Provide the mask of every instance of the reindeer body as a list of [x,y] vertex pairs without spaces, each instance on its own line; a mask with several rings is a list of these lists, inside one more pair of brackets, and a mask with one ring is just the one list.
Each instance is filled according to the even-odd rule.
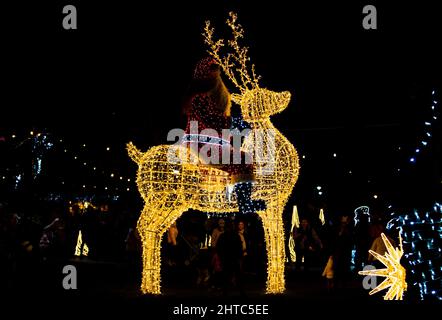
[[[160,294],[160,242],[163,234],[188,208],[207,212],[238,212],[235,196],[226,190],[230,183],[230,176],[224,171],[198,163],[198,155],[193,154],[190,149],[183,146],[162,145],[153,147],[144,153],[140,152],[130,143],[128,149],[130,156],[138,165],[137,184],[145,203],[137,225],[143,244],[143,258],[142,293]],[[255,163],[256,180],[253,194],[254,198],[266,200],[267,210],[259,212],[264,227],[268,257],[268,270],[267,293],[280,293],[284,291],[284,264],[285,258],[284,231],[282,219],[283,210],[298,177],[299,161],[295,148],[272,124],[268,116],[251,119],[252,131],[244,143],[244,151],[253,152],[258,138],[265,155]],[[291,96],[286,93],[279,94],[266,90],[265,95],[281,96],[278,101],[286,107]],[[249,101],[239,97],[244,115],[248,114]],[[254,101],[260,100],[262,92],[258,91],[251,94]],[[180,161],[170,161],[170,154],[176,155]],[[256,135],[263,132],[271,134]]]

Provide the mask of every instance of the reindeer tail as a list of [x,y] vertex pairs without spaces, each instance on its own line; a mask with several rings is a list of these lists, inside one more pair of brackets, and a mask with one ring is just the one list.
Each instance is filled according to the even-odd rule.
[[126,146],[128,153],[131,159],[138,164],[140,163],[140,160],[143,154],[141,151],[136,148],[132,142],[128,142]]

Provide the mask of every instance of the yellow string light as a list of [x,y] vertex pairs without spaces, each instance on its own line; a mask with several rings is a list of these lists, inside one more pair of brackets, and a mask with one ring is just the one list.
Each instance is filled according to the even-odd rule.
[[298,228],[300,227],[300,221],[297,206],[295,205],[294,204],[293,208],[291,224],[291,231],[292,233],[295,227]]
[[294,205],[293,208],[292,216],[290,233],[289,242],[288,244],[289,248],[290,259],[292,262],[296,262],[295,242],[295,241],[293,237],[293,231],[295,227],[299,229],[300,224],[298,211],[296,205]]
[[86,243],[84,243],[82,237],[82,233],[80,229],[78,236],[75,252],[76,257],[77,256],[82,256],[80,255],[87,256],[88,256],[89,250],[89,249]]
[[[143,248],[143,265],[141,289],[142,293],[161,294],[160,261],[161,243],[162,235],[183,212],[193,209],[205,212],[226,213],[238,211],[236,195],[225,191],[232,185],[231,178],[227,172],[200,163],[198,156],[185,146],[175,145],[164,145],[154,146],[144,153],[141,152],[131,142],[127,146],[129,156],[138,164],[137,185],[145,204],[138,221],[137,228],[141,237]],[[226,64],[222,66],[228,76],[233,76],[235,72],[239,73],[239,79],[236,83],[242,94],[232,94],[232,100],[240,105],[244,120],[251,123],[252,131],[247,137],[242,147],[244,151],[254,155],[259,148],[260,157],[254,156],[254,161],[256,181],[253,186],[252,198],[265,200],[267,206],[267,210],[258,212],[263,224],[266,244],[268,263],[266,293],[282,293],[285,289],[284,267],[285,253],[284,230],[282,216],[283,210],[297,180],[299,172],[299,161],[297,152],[291,143],[271,123],[270,116],[282,111],[288,106],[291,96],[289,92],[278,93],[259,87],[252,66],[252,76],[248,76],[246,65],[246,50],[240,48],[235,40],[242,38],[242,28],[235,26],[236,18],[232,20],[227,21],[234,34],[234,42],[228,42],[236,54],[229,54]],[[212,39],[213,31],[207,24],[205,30],[211,30],[210,38],[206,36],[206,43],[214,50]],[[240,64],[242,68],[233,68],[233,62]],[[214,54],[220,57],[217,50]]]
[[371,295],[388,288],[386,295],[384,296],[384,300],[402,300],[404,292],[407,288],[406,277],[406,271],[400,263],[400,260],[403,255],[402,237],[399,233],[400,248],[394,248],[386,236],[382,232],[381,236],[387,251],[384,256],[371,250],[368,251],[371,254],[387,267],[382,269],[359,271],[360,275],[376,276],[385,277],[386,279],[369,293]]
[[319,220],[320,220],[322,225],[325,225],[325,218],[324,211],[321,207],[319,215]]

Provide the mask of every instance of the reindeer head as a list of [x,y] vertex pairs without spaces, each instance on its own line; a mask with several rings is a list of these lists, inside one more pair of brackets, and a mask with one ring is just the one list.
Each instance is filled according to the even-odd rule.
[[227,25],[232,29],[233,39],[228,41],[227,44],[233,51],[222,57],[221,50],[225,45],[224,40],[220,39],[216,41],[213,39],[214,29],[210,25],[210,21],[207,21],[204,29],[204,36],[205,42],[210,48],[208,52],[218,63],[222,68],[226,75],[240,92],[239,94],[232,94],[231,99],[241,106],[243,117],[247,122],[257,122],[266,119],[272,115],[281,112],[288,106],[291,96],[290,92],[286,91],[280,93],[274,92],[264,88],[260,88],[258,84],[260,77],[255,75],[255,67],[253,64],[249,67],[250,58],[248,56],[248,47],[240,47],[238,41],[245,35],[241,25],[236,23],[237,15],[230,11],[227,21]]
[[242,114],[245,121],[250,122],[258,122],[268,118],[273,115],[282,111],[288,106],[291,96],[290,92],[284,91],[279,93],[263,88],[255,88],[245,91],[242,95],[236,94],[232,94],[232,100],[241,106]]

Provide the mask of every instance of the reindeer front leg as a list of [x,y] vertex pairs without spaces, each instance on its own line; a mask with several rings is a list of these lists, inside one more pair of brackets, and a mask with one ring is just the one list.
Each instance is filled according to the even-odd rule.
[[143,263],[142,280],[141,289],[142,293],[147,294],[161,294],[160,286],[160,282],[161,262],[160,263],[161,246],[160,242],[161,240],[161,236],[158,232],[146,231],[143,240]]
[[151,205],[143,209],[143,212],[138,221],[137,229],[141,235],[143,248],[143,265],[141,289],[143,294],[161,294],[161,243],[162,237],[165,231],[168,230],[174,221],[181,216],[184,210],[178,206],[178,209],[174,208],[153,209]]
[[263,225],[266,244],[268,264],[267,275],[266,293],[271,294],[277,294],[285,292],[285,256],[284,231],[282,217],[282,210],[272,207],[267,209],[264,213],[260,214]]
[[139,219],[137,228],[141,236],[142,244],[142,256],[143,266],[142,273],[141,290],[143,294],[161,294],[160,284],[161,260],[161,239],[164,231],[160,230],[155,230],[155,219],[150,218],[158,213],[150,211],[148,214],[145,209]]

